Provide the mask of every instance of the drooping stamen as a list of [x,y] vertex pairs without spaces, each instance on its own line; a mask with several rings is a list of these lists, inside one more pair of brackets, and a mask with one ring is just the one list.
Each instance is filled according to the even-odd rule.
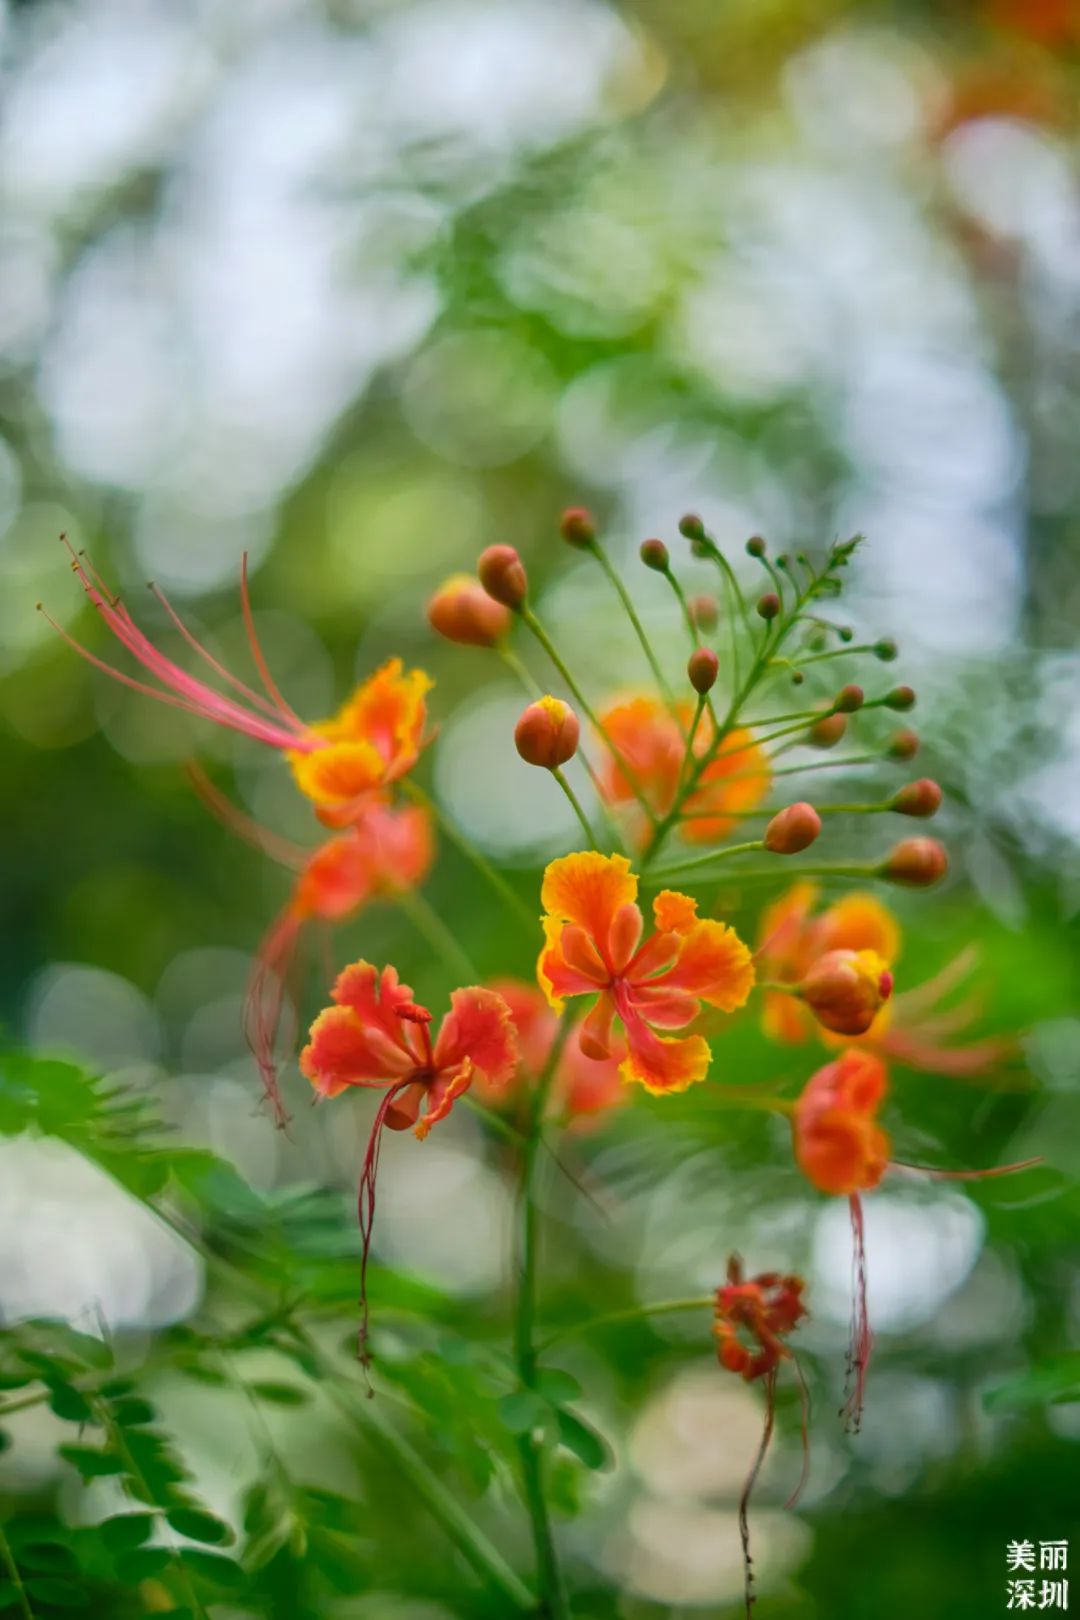
[[867,1294],[867,1268],[863,1211],[860,1196],[856,1193],[849,1196],[853,1240],[851,1337],[847,1361],[846,1400],[841,1412],[849,1433],[858,1433],[861,1425],[868,1367],[873,1346],[873,1336],[869,1324]]
[[[280,1035],[283,1013],[288,999],[287,985],[303,920],[290,904],[278,917],[259,945],[245,998],[243,1021],[248,1044],[258,1066],[266,1100],[270,1106],[276,1127],[284,1130],[290,1119],[281,1094],[275,1053]],[[288,1043],[293,1045],[295,1030]]]
[[1043,1156],[1035,1156],[1030,1158],[1005,1165],[982,1169],[944,1169],[894,1160],[890,1161],[890,1168],[897,1168],[939,1180],[975,1181],[995,1178],[1020,1172],[1044,1164]]
[[[367,1347],[369,1323],[369,1306],[367,1288],[367,1273],[376,1203],[376,1185],[383,1129],[392,1106],[399,1094],[415,1082],[411,1074],[387,1088],[380,1103],[369,1136],[358,1187],[358,1219],[361,1237],[360,1309],[361,1317],[358,1333],[358,1359],[365,1370],[370,1364],[370,1353]],[[374,1394],[369,1385],[368,1395]]]
[[761,1440],[752,1466],[744,1484],[738,1505],[738,1517],[744,1572],[744,1589],[745,1613],[747,1620],[751,1620],[753,1604],[756,1600],[751,1557],[748,1515],[751,1496],[769,1447],[774,1427],[775,1407],[776,1370],[774,1366],[765,1377],[763,1383],[766,1403],[765,1418]]
[[800,1426],[802,1465],[799,1479],[794,1490],[784,1505],[786,1509],[794,1508],[808,1480],[810,1467],[809,1434],[811,1410],[809,1389],[799,1360],[793,1353],[789,1352],[795,1370],[800,1393]]
[[278,711],[268,699],[255,691],[225,667],[197,639],[184,622],[163,591],[154,581],[149,581],[148,587],[177,630],[195,653],[207,663],[219,677],[235,688],[254,705],[273,718],[278,718]]
[[215,785],[197,762],[187,761],[184,768],[190,784],[202,802],[227,829],[259,851],[268,855],[282,865],[298,871],[302,869],[309,855],[302,847],[262,826],[229,800]]

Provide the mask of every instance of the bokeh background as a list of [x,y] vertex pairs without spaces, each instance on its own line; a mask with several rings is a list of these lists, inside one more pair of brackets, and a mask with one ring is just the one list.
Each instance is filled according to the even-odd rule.
[[[561,1314],[708,1290],[734,1246],[754,1265],[798,1265],[808,1276],[815,1318],[804,1334],[818,1401],[812,1484],[797,1516],[779,1511],[799,1463],[789,1431],[764,1482],[757,1530],[763,1616],[990,1616],[1005,1608],[1005,1540],[1074,1534],[1080,1406],[984,1402],[986,1392],[1076,1346],[1080,1051],[1075,923],[1080,901],[1080,455],[1080,12],[1071,1],[638,0],[324,0],[13,0],[0,11],[0,705],[4,888],[0,1007],[12,1043],[78,1058],[151,1093],[184,1141],[213,1147],[259,1189],[309,1181],[348,1193],[367,1125],[363,1107],[300,1115],[290,1140],[269,1129],[239,1025],[250,955],[288,880],[212,821],[181,769],[194,752],[267,827],[310,843],[316,832],[278,761],[109,683],[76,658],[34,607],[106,652],[56,538],[65,531],[160,630],[145,581],[155,579],[222,656],[244,658],[236,584],[247,551],[260,633],[293,706],[315,717],[391,652],[432,671],[438,736],[422,772],[440,802],[531,898],[543,860],[574,843],[574,824],[509,745],[520,694],[491,658],[434,643],[422,611],[431,588],[495,540],[521,548],[549,621],[598,695],[642,680],[635,644],[599,578],[556,538],[560,507],[587,501],[670,668],[684,655],[669,598],[636,563],[636,544],[696,508],[734,552],[756,531],[782,549],[867,534],[842,611],[861,632],[899,639],[930,773],[945,784],[952,873],[941,895],[905,901],[902,976],[915,983],[972,940],[982,950],[982,1029],[1022,1033],[1024,1089],[1004,1093],[906,1076],[896,1140],[909,1156],[972,1164],[1043,1153],[1042,1179],[970,1189],[901,1185],[870,1202],[871,1305],[880,1340],[863,1435],[846,1443],[833,1421],[847,1323],[847,1214],[809,1194],[768,1122],[685,1102],[635,1105],[579,1147],[617,1212],[566,1208],[565,1187],[549,1189]],[[638,1618],[735,1611],[742,1587],[733,1511],[761,1412],[711,1361],[706,1322],[679,1320],[567,1351],[622,1464],[563,1504],[584,1612]],[[0,1143],[0,1313],[62,1316],[147,1338],[196,1309],[206,1283],[196,1259],[74,1150],[21,1135]],[[459,1324],[503,1289],[512,1200],[504,1167],[473,1121],[456,1119],[434,1142],[386,1144],[377,1239],[380,1261],[431,1284]],[[318,1613],[419,1620],[489,1612],[407,1500],[330,1431],[282,1416],[282,1443],[310,1480],[359,1476],[378,1501],[361,1577]],[[425,894],[484,972],[529,974],[531,948],[447,848]],[[165,1382],[190,1463],[223,1513],[234,1507],[247,1444],[242,1417]],[[27,1411],[0,1466],[4,1501],[86,1509],[56,1450],[60,1419]],[[378,906],[332,944],[335,956],[393,957],[422,998],[444,995],[448,973],[399,911]],[[786,1065],[747,1022],[723,1046],[732,1079],[764,1080]],[[750,932],[760,890],[729,898]],[[216,1616],[270,1613],[249,1594]]]

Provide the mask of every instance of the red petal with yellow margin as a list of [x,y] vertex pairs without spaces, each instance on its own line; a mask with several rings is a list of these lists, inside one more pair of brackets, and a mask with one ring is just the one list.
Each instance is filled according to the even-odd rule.
[[675,1039],[659,1037],[638,1017],[631,1014],[624,1019],[627,1039],[628,1053],[619,1070],[623,1080],[640,1082],[649,1092],[657,1095],[683,1091],[706,1076],[711,1062],[711,1051],[705,1039],[698,1035]]
[[483,987],[473,986],[453,991],[451,998],[451,1010],[443,1021],[434,1049],[434,1064],[440,1074],[468,1063],[471,1075],[473,1069],[482,1071],[487,1083],[496,1087],[507,1083],[515,1074],[518,1058],[517,1037],[510,1009],[498,992]]

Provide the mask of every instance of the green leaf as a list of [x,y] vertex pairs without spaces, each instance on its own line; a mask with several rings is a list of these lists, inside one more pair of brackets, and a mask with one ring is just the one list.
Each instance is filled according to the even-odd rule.
[[987,1411],[1018,1410],[1050,1404],[1065,1404],[1080,1401],[1080,1353],[1070,1353],[1028,1369],[985,1393],[983,1399]]
[[19,1550],[19,1564],[29,1570],[57,1574],[76,1574],[78,1570],[77,1560],[69,1547],[62,1542],[51,1541],[47,1542],[32,1542],[22,1545]]
[[145,1580],[156,1577],[168,1569],[173,1560],[173,1555],[167,1547],[143,1547],[117,1556],[115,1565],[119,1581],[130,1587],[135,1587]]
[[199,1509],[178,1508],[167,1512],[168,1523],[177,1533],[189,1539],[213,1546],[231,1545],[235,1539],[235,1534],[229,1525],[210,1513]]
[[112,1414],[117,1424],[124,1428],[142,1426],[152,1423],[158,1418],[155,1408],[143,1398],[126,1396],[115,1401],[112,1405]]
[[244,1573],[240,1565],[233,1560],[223,1556],[185,1548],[180,1555],[183,1563],[191,1572],[229,1591],[233,1591],[245,1581]]
[[112,1552],[117,1553],[138,1547],[148,1540],[156,1524],[156,1516],[150,1513],[135,1512],[116,1515],[98,1525],[98,1532],[104,1545]]
[[66,1610],[88,1607],[90,1599],[84,1588],[76,1582],[63,1580],[49,1576],[29,1577],[24,1583],[27,1592],[32,1599]]
[[68,1384],[61,1383],[53,1386],[50,1391],[49,1405],[56,1416],[66,1421],[84,1424],[93,1420],[93,1409],[79,1390]]
[[281,1382],[259,1380],[248,1384],[250,1392],[264,1402],[281,1406],[294,1407],[306,1404],[310,1398],[309,1393],[299,1386]]
[[542,1397],[532,1390],[521,1389],[505,1396],[498,1403],[499,1416],[513,1435],[528,1433],[544,1425],[548,1418],[550,1409]]
[[582,1386],[572,1375],[560,1369],[550,1368],[541,1371],[536,1378],[536,1386],[540,1394],[554,1406],[559,1407],[572,1400],[580,1398],[583,1393]]
[[557,1414],[557,1424],[560,1443],[576,1455],[587,1468],[594,1470],[610,1468],[614,1462],[612,1451],[605,1439],[592,1427],[577,1415],[561,1409]]
[[124,1461],[114,1453],[93,1447],[80,1445],[63,1445],[58,1448],[60,1454],[78,1470],[84,1480],[100,1477],[123,1474],[126,1470]]

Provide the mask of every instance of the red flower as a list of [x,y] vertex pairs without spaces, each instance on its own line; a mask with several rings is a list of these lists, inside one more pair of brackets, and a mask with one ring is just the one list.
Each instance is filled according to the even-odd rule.
[[797,1276],[763,1273],[744,1280],[741,1262],[736,1255],[729,1260],[727,1282],[716,1290],[714,1333],[718,1340],[718,1356],[724,1366],[749,1381],[772,1373],[782,1359],[790,1358],[791,1352],[782,1338],[792,1331],[807,1311],[801,1300],[805,1283]]

